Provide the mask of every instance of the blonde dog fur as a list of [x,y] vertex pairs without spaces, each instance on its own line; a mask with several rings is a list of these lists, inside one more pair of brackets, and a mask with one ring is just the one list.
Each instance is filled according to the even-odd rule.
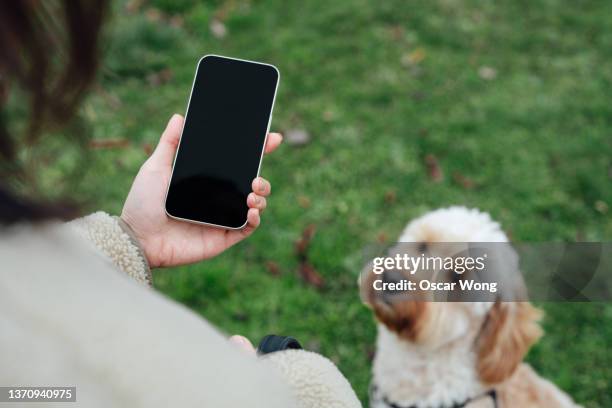
[[[431,302],[408,300],[386,303],[372,288],[373,272],[366,268],[361,279],[362,298],[373,310],[378,322],[377,348],[373,366],[373,383],[376,395],[371,400],[371,408],[387,408],[391,406],[424,408],[451,407],[471,399],[466,408],[493,407],[491,399],[486,397],[486,392],[495,389],[498,407],[543,408],[577,407],[570,397],[550,382],[542,378],[528,365],[522,361],[530,346],[543,334],[539,324],[542,313],[528,302]],[[409,223],[401,235],[399,241],[424,243],[439,242],[508,242],[507,237],[496,222],[486,213],[462,207],[451,207],[431,212]]]

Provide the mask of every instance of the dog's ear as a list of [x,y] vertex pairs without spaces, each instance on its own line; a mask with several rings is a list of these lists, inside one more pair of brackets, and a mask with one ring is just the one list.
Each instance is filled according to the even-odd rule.
[[375,295],[372,289],[372,285],[374,281],[377,277],[377,275],[373,273],[373,263],[371,260],[361,271],[358,279],[358,283],[360,295],[363,304],[372,309],[375,301]]
[[426,340],[431,340],[435,332],[433,331],[436,326],[433,321],[431,311],[432,307],[431,303],[420,301],[400,301],[389,304],[382,302],[378,302],[373,305],[374,313],[378,321],[382,323],[390,330],[396,333],[399,337],[412,342],[418,343],[422,343]]
[[528,302],[503,302],[497,301],[487,316],[477,340],[477,367],[480,378],[484,383],[492,384],[501,382],[513,374],[532,344],[536,342],[543,333],[539,323],[543,313]]

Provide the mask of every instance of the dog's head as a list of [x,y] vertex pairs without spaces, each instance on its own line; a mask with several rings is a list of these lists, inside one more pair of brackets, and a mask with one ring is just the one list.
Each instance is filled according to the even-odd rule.
[[[403,271],[386,271],[381,275],[374,274],[370,264],[361,275],[361,295],[365,303],[372,308],[378,321],[404,341],[434,352],[443,347],[452,349],[453,345],[473,348],[477,357],[477,371],[483,383],[499,383],[512,374],[532,344],[540,337],[542,332],[538,323],[542,313],[527,302],[510,302],[494,299],[490,302],[429,302],[426,294],[413,293],[409,298],[390,296],[385,292],[375,290],[372,284],[376,278],[391,282],[401,279],[412,280],[416,278]],[[400,238],[403,253],[413,251],[413,257],[425,252],[438,256],[452,256],[453,248],[431,243],[485,242],[508,242],[507,238],[498,224],[492,220],[488,214],[462,207],[452,207],[435,211],[413,221],[406,227]],[[506,263],[518,272],[518,262],[513,250]]]

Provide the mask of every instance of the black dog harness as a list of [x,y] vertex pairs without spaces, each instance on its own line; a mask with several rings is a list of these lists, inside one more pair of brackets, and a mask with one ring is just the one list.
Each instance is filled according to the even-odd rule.
[[[464,408],[468,404],[479,399],[488,397],[492,400],[494,408],[498,408],[497,394],[495,389],[492,389],[484,393],[470,398],[469,398],[462,402],[456,402],[449,406],[440,406],[437,408]],[[420,408],[415,405],[405,406],[399,405],[391,401],[385,396],[377,395],[379,390],[377,386],[373,384],[370,389],[370,393],[371,405],[375,402],[382,401],[384,405],[390,408]]]

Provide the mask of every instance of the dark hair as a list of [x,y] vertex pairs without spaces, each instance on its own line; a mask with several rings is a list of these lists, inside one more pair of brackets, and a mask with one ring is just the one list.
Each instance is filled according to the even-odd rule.
[[[26,0],[0,1],[0,224],[9,224],[19,221],[37,221],[50,218],[65,218],[74,214],[74,206],[37,202],[31,198],[19,197],[11,191],[9,184],[32,176],[27,174],[18,157],[18,152],[25,146],[35,145],[44,131],[61,129],[73,118],[85,93],[95,77],[98,65],[99,45],[99,35],[107,10],[107,1],[81,0],[67,0],[52,2]],[[15,85],[28,102],[27,124],[18,136],[10,133],[6,111],[9,92],[14,90],[8,87]]]

